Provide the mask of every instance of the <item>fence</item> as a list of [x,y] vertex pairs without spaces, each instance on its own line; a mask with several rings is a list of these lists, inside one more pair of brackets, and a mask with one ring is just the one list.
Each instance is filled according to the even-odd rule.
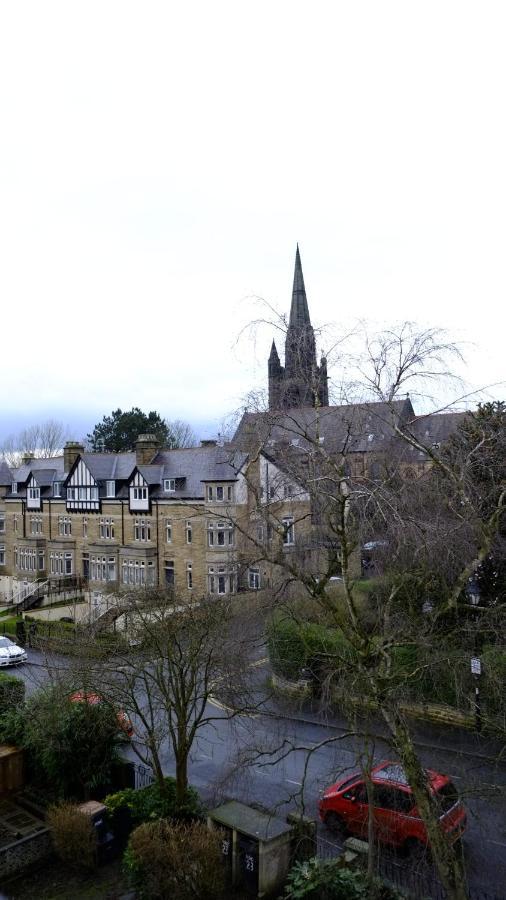
[[[405,892],[409,900],[446,900],[447,895],[434,870],[426,861],[414,866],[410,859],[403,863],[388,852],[378,854],[376,869],[377,875],[384,881]],[[318,835],[317,850],[318,858],[324,860],[336,858],[343,852],[344,847],[340,844],[327,841]],[[489,889],[475,888],[471,887],[469,891],[469,900],[504,900],[505,895],[502,886],[493,887]]]

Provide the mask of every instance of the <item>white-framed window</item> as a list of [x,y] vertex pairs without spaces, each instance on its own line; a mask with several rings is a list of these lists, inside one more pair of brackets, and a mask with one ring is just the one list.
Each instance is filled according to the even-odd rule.
[[168,519],[165,522],[165,527],[166,543],[172,543],[172,521]]
[[28,489],[28,498],[32,500],[40,500],[40,487],[30,486]]
[[27,572],[35,572],[37,565],[37,551],[35,548],[23,547],[19,547],[17,554],[17,566],[20,571]]
[[283,544],[286,546],[293,545],[295,542],[294,526],[294,522],[293,517],[284,517],[282,521],[283,529]]
[[163,484],[163,488],[164,492],[174,492],[176,488],[175,485],[175,478],[170,478],[168,479],[164,479]]
[[233,487],[232,485],[228,485],[227,488],[227,499],[229,502],[233,501]]
[[50,575],[56,576],[71,575],[73,570],[73,557],[72,552],[50,551]]
[[71,536],[72,530],[72,521],[70,516],[58,516],[58,532],[60,536]]
[[186,523],[186,540],[187,544],[191,544],[192,542],[192,523],[189,519]]
[[105,540],[114,540],[114,519],[111,517],[101,517],[99,524],[99,531],[100,539]]
[[0,533],[5,533],[5,515],[4,513],[0,513]]
[[256,529],[256,539],[258,543],[263,543],[264,539],[264,526],[262,522],[261,524],[257,524]]
[[235,585],[236,575],[234,567],[221,566],[212,566],[208,567],[208,593],[221,595],[235,592]]
[[127,584],[139,587],[146,585],[146,564],[144,560],[132,559],[124,559],[122,563],[122,580],[123,584]]
[[61,491],[61,482],[55,481],[53,484],[53,495],[55,498],[60,497],[62,496]]
[[108,582],[116,581],[117,577],[116,557],[112,556],[96,556],[92,555],[90,561],[91,581]]
[[213,493],[214,493],[212,485],[208,485],[207,490],[207,497],[208,501],[212,501],[213,499]]
[[147,486],[138,486],[133,488],[133,500],[146,500],[148,497],[148,490]]
[[283,493],[284,499],[288,499],[293,497],[294,495],[294,488],[292,484],[285,483],[283,486]]
[[17,546],[14,546],[13,551],[13,555],[14,567],[18,569],[18,550]]
[[134,522],[134,541],[147,542],[151,540],[151,524],[150,520],[146,519],[136,519]]
[[115,481],[113,480],[107,480],[106,483],[106,497],[109,498],[114,498],[115,496]]
[[38,554],[38,570],[41,571],[45,569],[45,554],[43,549],[39,549]]
[[30,533],[33,535],[38,535],[42,534],[42,516],[30,516]]
[[17,494],[18,492],[18,486],[17,482],[12,482],[11,487],[11,493],[13,494]]
[[233,526],[230,522],[218,521],[210,521],[208,524],[208,547],[218,547],[233,546],[234,542],[234,531]]
[[98,494],[98,486],[72,486],[67,488],[67,492],[66,493],[68,501],[88,501],[92,500],[95,501],[99,499]]
[[270,499],[274,499],[275,497],[275,487],[272,483],[269,487],[269,497]]
[[260,590],[260,572],[258,567],[250,567],[248,571],[248,582],[250,590]]
[[18,518],[17,514],[14,514],[13,519],[13,530],[16,534],[18,531]]
[[224,490],[223,486],[217,486],[216,489],[216,499],[218,502],[222,502],[224,498]]
[[165,560],[164,565],[165,581],[165,585],[170,588],[174,587],[175,583],[175,579],[174,560]]
[[193,588],[193,584],[192,563],[188,562],[186,567],[187,579],[187,588],[191,590]]
[[5,564],[5,545],[1,544],[0,547],[0,566],[4,566]]
[[87,517],[83,517],[82,522],[82,534],[83,538],[87,538],[88,536],[88,519]]

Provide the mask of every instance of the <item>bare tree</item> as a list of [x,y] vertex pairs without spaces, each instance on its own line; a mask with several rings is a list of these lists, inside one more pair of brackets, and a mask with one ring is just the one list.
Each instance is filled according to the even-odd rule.
[[14,466],[19,465],[24,454],[30,454],[38,458],[51,458],[62,452],[64,444],[70,437],[69,429],[63,424],[52,418],[42,423],[26,427],[16,436],[11,436],[5,440],[1,447],[0,452],[9,465]]
[[[121,705],[133,718],[136,731],[135,750],[142,761],[152,766],[158,783],[163,791],[163,749],[169,741],[174,754],[176,769],[176,795],[178,803],[183,804],[188,784],[188,766],[189,756],[199,731],[217,718],[232,717],[251,707],[244,682],[251,631],[250,616],[246,618],[224,598],[205,600],[191,605],[178,601],[171,593],[149,590],[128,597],[127,628],[132,648],[126,653],[117,652],[100,671],[98,677],[101,693],[116,704]],[[223,701],[218,715],[208,704],[212,694],[219,692]]]

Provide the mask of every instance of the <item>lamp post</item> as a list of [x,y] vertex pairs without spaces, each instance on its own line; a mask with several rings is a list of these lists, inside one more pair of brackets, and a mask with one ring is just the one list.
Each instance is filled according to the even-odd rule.
[[478,607],[480,599],[480,594],[477,577],[474,575],[469,578],[466,593],[470,603],[473,608],[475,624],[474,643],[474,651],[475,655],[470,659],[471,672],[474,677],[474,688],[475,726],[477,733],[481,732],[482,722],[481,711],[480,688],[479,680],[482,672],[481,665],[481,660],[477,654],[479,645],[478,638],[478,617],[479,619]]

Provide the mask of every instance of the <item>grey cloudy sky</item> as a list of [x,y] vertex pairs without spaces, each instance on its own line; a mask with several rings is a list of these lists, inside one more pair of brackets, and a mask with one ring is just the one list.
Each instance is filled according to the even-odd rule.
[[360,2],[279,0],[244,2],[143,2],[28,0],[0,7],[0,289],[2,317],[0,438],[15,420],[28,423],[49,415],[91,425],[111,408],[136,406],[189,420],[211,431],[254,382],[265,381],[265,358],[272,334],[234,346],[238,330],[257,311],[250,298],[259,294],[284,311],[289,305],[295,243],[299,240],[311,314],[316,324],[335,321],[347,328],[354,316],[386,323],[406,319],[447,328],[467,345],[469,383],[479,385],[504,380],[506,130],[504,109],[506,9],[503,2]]

